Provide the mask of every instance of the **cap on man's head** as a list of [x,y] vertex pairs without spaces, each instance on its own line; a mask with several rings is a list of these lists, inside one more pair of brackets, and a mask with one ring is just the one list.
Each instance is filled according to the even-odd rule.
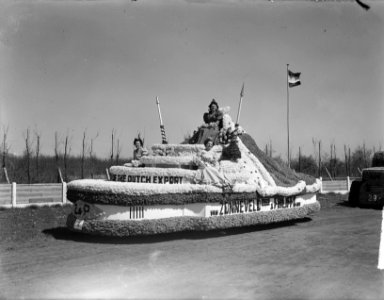
[[209,107],[210,109],[212,105],[216,105],[218,109],[219,107],[219,106],[216,100],[214,99],[213,98],[210,104],[209,103]]

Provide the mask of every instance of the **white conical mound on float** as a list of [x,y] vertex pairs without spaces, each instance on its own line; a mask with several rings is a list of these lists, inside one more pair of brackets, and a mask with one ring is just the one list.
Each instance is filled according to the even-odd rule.
[[[227,108],[223,116],[223,127],[220,132],[232,134],[232,141],[236,141],[236,146],[242,157],[231,160],[223,159],[223,154],[228,144],[217,144],[208,152],[202,144],[156,144],[151,147],[151,155],[140,157],[140,167],[134,167],[130,164],[119,166],[112,166],[109,171],[112,180],[75,180],[68,184],[67,198],[75,204],[74,212],[68,218],[68,227],[73,230],[94,234],[124,236],[140,235],[197,230],[211,230],[278,222],[303,218],[321,208],[315,197],[321,186],[319,179],[308,185],[303,179],[289,186],[278,185],[269,171],[238,137],[244,130],[232,121]],[[210,125],[202,125],[198,130],[203,130]]]

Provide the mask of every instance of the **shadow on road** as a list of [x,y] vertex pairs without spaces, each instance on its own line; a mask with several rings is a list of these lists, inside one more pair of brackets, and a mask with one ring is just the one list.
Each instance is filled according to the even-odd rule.
[[257,231],[271,230],[277,228],[296,225],[298,223],[303,223],[311,221],[312,219],[308,217],[302,219],[286,221],[273,224],[258,225],[239,228],[234,228],[223,230],[208,231],[180,232],[174,233],[143,236],[119,237],[97,236],[74,232],[65,227],[60,227],[42,230],[44,234],[49,235],[56,239],[90,243],[128,244],[154,243],[185,239],[197,239],[218,238],[224,236],[234,235],[247,233]]

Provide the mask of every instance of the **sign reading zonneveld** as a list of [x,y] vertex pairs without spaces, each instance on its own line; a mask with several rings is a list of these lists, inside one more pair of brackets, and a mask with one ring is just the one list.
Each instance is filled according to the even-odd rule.
[[75,203],[73,212],[76,218],[83,220],[90,220],[94,219],[103,220],[128,220],[159,219],[173,217],[181,217],[185,216],[194,217],[203,217],[222,216],[236,214],[245,214],[263,211],[267,211],[300,207],[305,204],[315,203],[316,199],[313,194],[311,197],[306,196],[275,198],[256,198],[249,200],[224,200],[220,202],[212,203],[191,203],[183,205],[137,205],[121,206],[92,204],[80,200]]

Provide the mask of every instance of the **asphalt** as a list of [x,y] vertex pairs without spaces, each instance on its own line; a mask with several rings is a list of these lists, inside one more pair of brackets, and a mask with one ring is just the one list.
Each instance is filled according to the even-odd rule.
[[188,233],[140,238],[112,239],[86,236],[72,233],[62,226],[44,229],[43,238],[1,245],[0,286],[0,298],[11,299],[125,299],[129,298],[164,299],[222,299],[226,298],[243,299],[384,299],[384,272],[377,269],[382,214],[381,210],[348,207],[345,202],[330,203],[323,199],[321,212],[298,222],[290,222],[278,225],[205,233]]

